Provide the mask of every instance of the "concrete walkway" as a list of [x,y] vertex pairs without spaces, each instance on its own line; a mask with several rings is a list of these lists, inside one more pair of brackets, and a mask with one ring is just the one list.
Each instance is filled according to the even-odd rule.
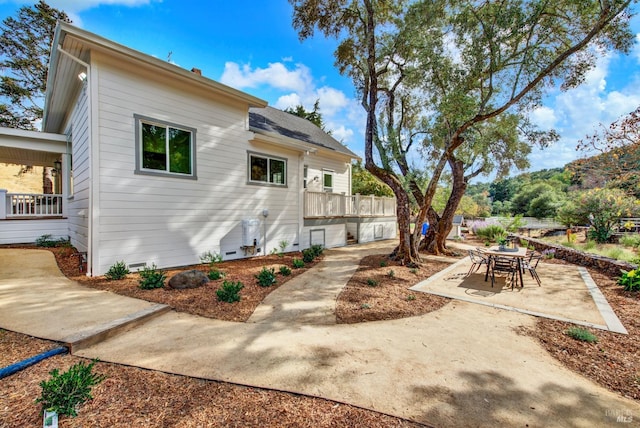
[[[454,300],[441,310],[422,316],[398,320],[347,325],[332,325],[326,310],[321,310],[323,325],[311,324],[312,311],[292,302],[283,303],[274,297],[250,323],[232,323],[172,312],[158,316],[141,325],[75,352],[81,356],[179,374],[301,393],[348,403],[438,426],[472,426],[587,427],[615,425],[617,414],[632,415],[634,424],[640,419],[640,404],[615,394],[564,368],[532,339],[517,333],[518,326],[534,326],[534,318],[527,315]],[[59,298],[60,289],[46,287],[47,280],[34,275],[23,283],[21,268],[6,269],[7,251],[25,254],[15,250],[0,250],[0,327],[43,337],[42,325],[48,323],[68,331],[67,311],[35,313],[33,309],[38,299],[42,308],[55,299],[55,304],[86,307],[94,303],[93,297],[71,293]],[[315,285],[329,284],[326,301],[333,301],[339,282],[346,281],[350,275],[347,268],[338,275],[329,266],[346,252],[359,252],[359,247],[327,251],[326,266],[305,280],[303,275],[279,288],[278,293],[290,289],[304,297],[303,284],[312,277]],[[114,304],[126,314],[141,310],[126,297]],[[86,310],[86,323],[90,324],[100,311]],[[103,291],[84,290],[90,294],[106,296]],[[32,293],[25,308],[21,296]],[[42,322],[34,321],[41,316],[48,318]]]

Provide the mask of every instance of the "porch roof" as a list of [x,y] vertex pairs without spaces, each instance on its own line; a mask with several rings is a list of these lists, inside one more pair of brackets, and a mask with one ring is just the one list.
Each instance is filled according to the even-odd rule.
[[59,160],[61,154],[66,153],[67,147],[65,135],[7,128],[0,128],[0,163],[6,163],[24,165],[53,166],[54,161]]

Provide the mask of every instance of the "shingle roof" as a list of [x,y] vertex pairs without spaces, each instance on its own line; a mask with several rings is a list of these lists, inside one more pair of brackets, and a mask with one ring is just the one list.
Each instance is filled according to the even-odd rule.
[[320,147],[350,156],[355,159],[357,155],[314,124],[305,119],[289,113],[268,106],[264,108],[259,108],[253,107],[249,109],[249,124],[251,129],[256,132],[264,131],[278,134],[304,142],[316,147]]

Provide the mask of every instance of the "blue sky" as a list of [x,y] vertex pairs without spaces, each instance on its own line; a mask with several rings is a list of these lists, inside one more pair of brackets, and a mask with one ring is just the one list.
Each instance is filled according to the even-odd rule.
[[[282,109],[300,104],[311,110],[316,99],[320,99],[320,108],[328,128],[354,152],[363,155],[364,112],[358,101],[350,80],[340,75],[333,65],[333,52],[337,42],[318,35],[301,43],[291,25],[291,7],[286,0],[256,0],[242,1],[198,0],[192,1],[160,0],[48,0],[49,4],[68,13],[75,25],[150,55],[171,61],[187,70],[197,66],[208,77],[267,100],[270,105]],[[593,131],[599,123],[607,124],[640,106],[640,46],[636,46],[632,54],[625,57],[615,54],[602,56],[581,87],[567,92],[554,91],[546,97],[546,102],[532,114],[532,120],[544,129],[555,127],[562,139],[552,147],[544,150],[535,149],[530,157],[531,171],[562,166],[582,155],[575,150],[577,141]],[[0,19],[15,15],[18,8],[31,2],[0,0]],[[640,18],[634,17],[633,30],[640,34]]]

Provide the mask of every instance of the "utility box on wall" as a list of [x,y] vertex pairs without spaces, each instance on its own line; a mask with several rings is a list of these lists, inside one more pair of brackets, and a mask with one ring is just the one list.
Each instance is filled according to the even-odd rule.
[[242,244],[243,248],[250,247],[256,247],[260,240],[260,221],[257,219],[246,219],[242,221]]

